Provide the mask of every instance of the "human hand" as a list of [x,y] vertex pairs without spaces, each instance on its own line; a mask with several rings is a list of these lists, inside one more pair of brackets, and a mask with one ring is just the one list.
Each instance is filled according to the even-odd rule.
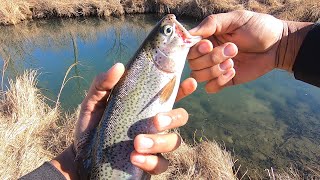
[[[107,101],[106,101],[112,89],[119,80],[124,72],[124,66],[121,64],[115,64],[108,72],[98,75],[93,82],[86,97],[83,101],[81,105],[80,115],[75,128],[75,141],[79,140],[85,133],[89,132],[97,126],[103,114]],[[135,151],[131,155],[131,160],[133,164],[151,174],[158,174],[164,172],[168,166],[168,161],[160,155],[151,155],[154,154],[172,151],[179,147],[182,138],[176,134],[171,133],[167,134],[142,134],[137,136],[134,140]],[[166,113],[158,113],[153,119],[154,126],[159,132],[182,126],[188,121],[188,114],[184,109],[180,108]],[[52,162],[53,165],[62,172],[67,179],[69,178],[73,179],[77,177],[76,170],[69,164],[74,162],[65,159],[70,159],[70,156],[74,156],[71,152],[69,147],[66,152],[56,158]],[[188,78],[180,85],[176,100],[179,100],[190,94],[196,89],[197,83],[193,78]],[[144,148],[144,138],[152,139],[154,143],[151,148]]]
[[188,56],[190,67],[192,71],[191,76],[195,78],[198,82],[207,82],[206,87],[206,91],[210,93],[217,92],[227,86],[239,84],[251,81],[267,73],[275,68],[280,68],[289,71],[291,71],[296,55],[304,38],[305,31],[299,31],[307,24],[301,23],[284,21],[277,19],[270,15],[240,10],[226,13],[211,15],[206,18],[196,27],[189,32],[193,35],[199,35],[206,39],[202,40],[190,49]]

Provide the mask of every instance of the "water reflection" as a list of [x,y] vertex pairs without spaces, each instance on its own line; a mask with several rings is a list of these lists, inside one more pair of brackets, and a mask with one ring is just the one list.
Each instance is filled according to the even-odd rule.
[[[228,88],[217,94],[207,96],[201,84],[197,92],[178,103],[175,107],[185,107],[190,114],[190,122],[180,130],[183,136],[193,142],[195,129],[197,132],[195,140],[203,136],[225,144],[228,149],[234,151],[234,155],[239,159],[242,166],[248,167],[250,174],[254,174],[256,168],[260,173],[266,168],[283,168],[294,164],[307,171],[307,168],[320,167],[320,90],[314,87],[295,80],[290,74],[280,71],[274,71],[258,80],[244,85]],[[15,27],[0,27],[0,51],[2,67],[6,64],[5,79],[21,73],[26,68],[36,68],[41,72],[40,79],[40,86],[45,94],[55,101],[60,88],[67,69],[74,63],[76,64],[67,77],[79,76],[83,78],[75,78],[68,82],[62,92],[61,99],[62,106],[66,109],[72,109],[80,103],[94,76],[108,69],[116,62],[127,62],[159,18],[151,15],[141,15],[122,18],[111,18],[107,20],[91,19],[58,19],[50,21],[43,20],[20,24]],[[184,71],[183,78],[187,78],[190,72],[187,66]],[[185,21],[186,24],[192,25],[193,21]]]
[[151,17],[142,16],[137,18],[111,18],[107,21],[96,19],[79,19],[75,20],[67,19],[58,19],[51,22],[44,20],[18,25],[15,27],[0,27],[0,45],[1,47],[0,54],[7,66],[6,76],[12,77],[22,73],[25,68],[37,68],[43,75],[40,76],[40,86],[51,99],[55,100],[60,89],[64,76],[68,68],[74,63],[78,63],[68,75],[68,78],[76,76],[84,77],[83,79],[75,78],[71,81],[69,81],[63,91],[60,99],[64,108],[74,107],[81,102],[80,97],[84,96],[84,89],[87,89],[94,76],[101,72],[105,71],[109,68],[116,62],[121,62],[125,63],[143,40],[145,36],[153,26],[155,22]]

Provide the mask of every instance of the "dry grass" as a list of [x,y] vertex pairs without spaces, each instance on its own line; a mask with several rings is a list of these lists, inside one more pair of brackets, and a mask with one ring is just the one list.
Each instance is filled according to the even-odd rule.
[[234,166],[234,161],[230,153],[223,149],[214,141],[210,142],[208,141],[204,141],[196,145],[190,145],[183,143],[176,151],[163,155],[170,160],[170,166],[168,170],[164,173],[157,176],[152,177],[153,180],[174,179],[192,180],[195,179],[218,179],[233,180],[238,179]]
[[244,9],[251,10],[258,12],[268,13],[287,20],[311,21],[315,21],[319,19],[320,15],[319,11],[320,7],[320,2],[317,0],[175,0],[177,1],[169,0],[93,0],[57,0],[53,1],[49,0],[2,0],[0,3],[0,24],[6,25],[15,24],[25,20],[53,17],[66,17],[93,16],[106,17],[112,15],[117,16],[128,13],[174,13],[178,15],[186,15],[198,18],[203,18],[208,15],[214,13],[226,12],[234,10]]
[[15,81],[10,81],[9,90],[3,94],[1,98],[0,127],[0,142],[1,146],[0,155],[0,173],[1,179],[15,179],[29,171],[36,166],[39,166],[43,161],[48,160],[52,157],[50,152],[42,148],[41,147],[44,142],[43,136],[47,135],[46,131],[52,127],[53,127],[53,120],[58,116],[49,106],[44,103],[44,98],[36,87],[36,71],[32,71],[26,73]]
[[24,20],[36,18],[57,17],[65,17],[84,16],[97,15],[102,17],[106,16],[124,14],[123,9],[120,3],[120,0],[110,0],[106,1],[94,0],[57,0],[53,1],[49,0],[2,0],[0,3],[0,23],[5,25],[10,24],[16,24]]
[[[72,140],[72,134],[74,122],[77,117],[78,109],[75,113],[67,114],[62,114],[59,108],[55,109],[48,106],[45,102],[45,98],[36,87],[37,83],[35,71],[28,71],[15,80],[11,80],[8,90],[0,94],[0,179],[15,179],[32,170],[59,153],[69,145]],[[0,2],[0,24],[15,24],[28,19],[51,17],[64,17],[96,15],[106,17],[110,15],[118,15],[123,13],[170,12],[182,15],[188,15],[200,18],[212,13],[225,12],[236,9],[246,9],[273,14],[284,19],[314,21],[319,18],[319,2],[315,1],[289,0],[285,1],[275,0],[244,0],[240,2],[236,0],[188,0],[168,1],[163,0],[155,1],[124,1],[115,1],[112,7],[109,2],[87,1],[70,1],[66,3],[59,1],[45,1],[13,0],[5,0]],[[170,167],[166,173],[153,177],[153,179],[238,179],[242,176],[234,166],[234,161],[230,154],[214,142],[204,142],[196,145],[183,144],[178,150],[165,155],[171,162]],[[69,46],[72,34],[89,41],[96,36],[88,35],[104,31],[110,26],[107,22],[99,21],[100,25],[93,25],[84,21],[79,25],[65,26],[62,19],[58,31],[53,29],[48,25],[35,23],[27,28],[14,27],[16,31],[11,31],[7,28],[0,29],[0,33],[7,34],[1,36],[0,43],[0,53],[6,64],[13,63],[10,59],[19,59],[10,53],[10,49],[16,49],[21,55],[25,52],[29,52],[30,45],[21,46],[20,42],[31,42],[31,44],[39,44],[43,47],[51,48],[65,46]],[[292,168],[285,171],[266,174],[271,179],[305,179],[296,169]],[[313,168],[311,177],[320,177],[319,168]],[[46,37],[46,41],[39,41],[39,36]],[[52,39],[61,39],[67,42],[57,42]],[[116,26],[124,26],[120,20]],[[65,36],[65,38],[54,38],[58,36]],[[152,28],[148,25],[142,24],[147,28]],[[3,74],[7,66],[3,66]]]
[[1,94],[0,109],[0,163],[0,179],[15,179],[39,166],[45,161],[49,160],[63,149],[70,143],[70,138],[63,136],[67,136],[71,135],[65,131],[70,131],[70,123],[72,118],[68,121],[58,120],[63,116],[53,109],[48,106],[45,102],[45,98],[36,87],[37,81],[36,71],[28,71],[14,81],[10,79],[9,86],[9,90]]
[[[14,81],[10,80],[8,90],[2,94],[0,104],[1,108],[0,115],[0,142],[1,146],[0,153],[0,179],[16,179],[39,166],[45,161],[49,160],[56,155],[64,150],[72,142],[73,126],[75,120],[78,116],[79,108],[73,114],[61,114],[58,108],[51,108],[45,102],[45,98],[37,87],[37,75],[36,71],[26,71],[22,76],[18,76]],[[215,143],[208,143],[208,142],[192,147],[184,144],[177,152],[166,154],[167,158],[171,159],[172,165],[169,171],[160,178],[171,179],[175,177],[192,179],[209,177],[213,178],[218,177],[225,177],[225,179],[235,179],[233,172],[233,162],[230,154],[221,148]]]
[[[45,98],[37,87],[37,71],[27,71],[22,75],[17,77],[14,81],[10,79],[8,90],[1,95],[0,128],[0,179],[15,179],[31,171],[64,150],[72,141],[74,124],[75,120],[78,116],[79,108],[73,114],[61,114],[58,108],[51,108],[45,102]],[[172,164],[168,172],[160,176],[153,177],[156,179],[173,179],[177,178],[182,179],[207,178],[214,179],[218,177],[225,179],[237,179],[233,173],[233,163],[231,155],[227,151],[223,150],[214,142],[205,142],[195,146],[190,146],[185,144],[177,151],[166,154],[167,158],[171,160]]]
[[[52,108],[45,103],[46,99],[37,88],[37,75],[35,71],[27,71],[16,79],[10,81],[8,89],[0,94],[0,179],[15,179],[32,170],[59,153],[69,145],[72,140],[73,125],[77,117],[78,109],[75,113],[67,114],[62,114],[59,108]],[[155,12],[164,13],[169,12],[181,15],[187,15],[198,18],[202,18],[212,13],[225,12],[237,9],[245,9],[272,14],[283,19],[306,21],[315,21],[320,18],[320,2],[316,0],[179,0],[175,1],[161,0],[110,0],[106,1],[90,0],[57,0],[53,1],[47,0],[1,0],[0,5],[0,24],[7,25],[20,23],[22,21],[40,18],[57,17],[96,16],[105,17],[127,13],[140,13]],[[203,142],[196,145],[183,144],[178,150],[165,155],[170,161],[170,167],[166,173],[153,177],[153,179],[241,179],[241,175],[234,166],[234,161],[229,152],[223,149],[215,142]],[[0,41],[1,48],[0,52],[7,65],[13,58],[9,51],[10,47],[2,46],[6,44],[20,48],[23,53],[31,46],[21,46],[20,42],[30,40],[50,48],[54,47],[49,42],[57,36],[67,36],[59,39],[70,39],[69,35],[82,29],[84,33],[76,34],[84,39],[94,38],[86,35],[85,31],[100,31],[106,28],[109,24],[102,25],[100,30],[96,29],[96,25],[85,24],[80,27],[76,26],[65,27],[62,22],[61,31],[48,32],[49,26],[32,26],[27,29],[22,29],[19,33],[0,37],[9,37]],[[286,171],[278,172],[270,171],[266,174],[271,179],[305,179],[295,168],[291,168]],[[311,177],[320,177],[320,168],[313,168]],[[37,42],[38,36],[47,36],[47,42]],[[18,31],[11,31],[5,32],[1,30],[1,33],[10,34]],[[68,42],[59,42],[57,46],[68,44]],[[4,66],[2,72],[6,71]],[[124,25],[119,22],[119,26]]]
[[[72,142],[73,132],[74,125],[79,113],[79,107],[73,114],[64,114],[60,113],[60,108],[55,109],[50,107],[45,103],[46,99],[37,87],[37,75],[36,71],[26,71],[23,75],[19,76],[14,80],[10,80],[8,90],[2,93],[0,97],[0,179],[15,179],[31,171],[61,152]],[[235,161],[230,153],[213,141],[204,141],[194,145],[183,144],[178,150],[164,155],[170,162],[170,167],[165,173],[153,177],[153,179],[169,180],[174,179],[224,179],[228,180],[237,179],[242,179],[243,176],[234,165]],[[305,178],[296,170],[292,168],[285,172],[276,173],[271,169],[269,173],[269,179],[275,179],[296,180]],[[307,176],[314,179],[319,178],[320,168],[312,168],[313,176]],[[250,178],[246,176],[244,179]]]

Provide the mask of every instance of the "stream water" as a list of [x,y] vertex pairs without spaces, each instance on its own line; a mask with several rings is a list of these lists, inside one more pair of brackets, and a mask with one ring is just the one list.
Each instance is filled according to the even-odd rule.
[[[176,104],[175,107],[184,107],[190,114],[190,119],[187,125],[181,128],[182,137],[190,142],[199,141],[204,137],[210,140],[214,139],[231,151],[241,165],[250,174],[263,174],[264,169],[272,167],[279,170],[292,165],[304,170],[320,166],[320,89],[296,80],[292,75],[286,72],[275,70],[259,79],[246,84],[228,88],[216,94],[206,95],[202,83],[195,93]],[[0,27],[0,62],[1,68],[4,63],[3,58],[9,62],[4,78],[5,84],[8,77],[13,77],[20,74],[27,69],[37,69],[40,74],[38,86],[46,96],[55,101],[60,90],[64,77],[68,73],[66,78],[71,78],[63,88],[60,99],[63,109],[67,111],[73,111],[82,100],[93,78],[98,74],[107,70],[116,62],[126,63],[137,49],[148,33],[160,18],[159,16],[149,15],[137,15],[118,18],[111,18],[103,20],[97,18],[75,19],[64,19],[42,20],[23,23],[16,26]],[[197,21],[182,17],[181,21],[189,28],[196,25]],[[187,64],[182,78],[188,78],[190,71]],[[68,72],[68,68],[75,63],[77,64]]]

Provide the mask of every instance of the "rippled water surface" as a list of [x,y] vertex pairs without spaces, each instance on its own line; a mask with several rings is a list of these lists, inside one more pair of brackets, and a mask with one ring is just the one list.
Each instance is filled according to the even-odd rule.
[[[189,123],[181,129],[182,136],[189,141],[198,141],[204,138],[214,139],[228,148],[239,161],[242,166],[248,168],[249,174],[262,173],[264,169],[272,167],[278,169],[293,165],[305,169],[320,167],[320,89],[295,80],[292,75],[282,71],[274,71],[255,81],[244,85],[228,88],[214,95],[205,94],[202,83],[195,93],[176,104],[176,107],[184,107],[190,114]],[[71,78],[63,88],[60,99],[63,109],[71,111],[80,103],[93,78],[99,73],[107,70],[116,62],[126,63],[137,49],[148,33],[160,17],[149,15],[140,15],[121,18],[111,18],[107,20],[91,19],[61,19],[36,21],[18,25],[14,27],[0,27],[0,61],[2,67],[4,63],[3,59],[9,60],[4,80],[22,73],[26,69],[37,69],[39,73],[39,87],[51,100],[55,101],[60,90],[65,75],[71,65],[77,63],[69,72],[67,78]],[[189,27],[196,25],[196,21],[185,18],[180,20]],[[190,71],[186,65],[182,78],[187,78]]]

